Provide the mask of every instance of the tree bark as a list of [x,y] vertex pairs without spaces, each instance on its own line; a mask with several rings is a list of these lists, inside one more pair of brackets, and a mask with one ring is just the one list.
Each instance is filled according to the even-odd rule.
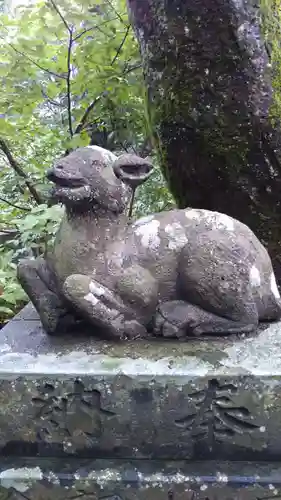
[[[140,46],[147,91],[149,123],[159,155],[162,171],[179,207],[191,206],[224,212],[246,223],[268,248],[278,280],[281,285],[281,167],[281,138],[279,122],[281,95],[278,89],[278,69],[264,39],[265,25],[260,23],[262,11],[259,2],[240,0],[127,0],[130,17]],[[275,42],[275,60],[281,59],[281,51]],[[272,4],[268,11],[273,14],[274,0],[266,0]]]

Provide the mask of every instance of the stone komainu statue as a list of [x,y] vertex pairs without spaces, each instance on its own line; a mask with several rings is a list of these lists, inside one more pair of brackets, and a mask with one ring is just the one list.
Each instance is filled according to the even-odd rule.
[[116,156],[107,150],[94,146],[78,149],[57,162],[46,176],[55,184],[51,195],[55,201],[65,204],[65,213],[52,250],[47,257],[21,261],[18,268],[18,279],[39,313],[44,328],[48,334],[60,334],[83,321],[94,327],[93,332],[108,338],[136,338],[148,336],[148,332],[167,337],[182,337],[190,335],[243,333],[254,331],[260,321],[272,321],[281,317],[281,301],[269,256],[265,248],[247,226],[221,213],[197,209],[179,209],[158,213],[130,222],[125,212],[134,188],[149,177],[153,167],[148,161],[133,155]]

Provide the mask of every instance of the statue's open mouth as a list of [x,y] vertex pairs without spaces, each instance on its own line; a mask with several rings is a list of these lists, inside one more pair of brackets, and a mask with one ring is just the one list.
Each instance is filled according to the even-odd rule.
[[70,178],[57,176],[53,171],[48,171],[47,176],[48,180],[52,182],[58,187],[74,189],[75,188],[79,188],[85,185],[85,183],[84,179],[80,178]]

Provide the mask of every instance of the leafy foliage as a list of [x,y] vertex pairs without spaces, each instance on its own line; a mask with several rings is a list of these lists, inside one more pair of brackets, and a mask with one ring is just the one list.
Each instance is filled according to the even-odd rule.
[[139,187],[136,193],[136,197],[134,205],[133,216],[135,218],[152,213],[150,212],[167,210],[175,208],[175,203],[171,194],[168,192],[167,187],[163,179],[161,171],[159,165],[157,165],[157,160],[155,156],[154,160],[155,170],[151,176],[146,182],[146,183]]
[[[62,213],[61,207],[46,207],[48,186],[45,179],[45,171],[58,157],[77,147],[93,143],[111,149],[118,153],[125,150],[145,155],[150,149],[145,117],[144,88],[138,49],[127,15],[126,0],[35,0],[18,8],[13,12],[0,12],[0,81],[1,85],[0,104],[0,229],[17,228],[19,237],[0,248],[1,268],[0,286],[2,310],[1,314],[8,317],[25,298],[15,279],[16,262],[23,255],[39,255],[45,252],[52,240]],[[155,176],[137,192],[135,215],[161,209],[172,202],[161,176],[160,169],[156,169]]]
[[48,207],[47,205],[43,204],[34,207],[25,217],[16,217],[9,222],[18,230],[18,236],[5,244],[0,246],[0,322],[13,315],[15,310],[25,304],[28,298],[19,284],[16,279],[16,273],[17,263],[20,258],[25,256],[34,257],[45,254],[49,247],[53,242],[62,214],[63,209],[59,206]]
[[17,225],[19,232],[19,246],[23,248],[27,248],[31,250],[34,256],[45,254],[53,242],[59,224],[61,219],[63,210],[62,207],[57,205],[50,207],[44,204],[42,204],[33,208],[30,213],[23,218],[16,219],[12,222]]
[[6,248],[0,247],[0,317],[0,321],[2,321],[7,317],[9,317],[13,315],[15,309],[26,302],[27,298],[24,292],[20,286],[15,279],[16,269],[16,264],[12,261],[14,254],[13,250],[7,250]]

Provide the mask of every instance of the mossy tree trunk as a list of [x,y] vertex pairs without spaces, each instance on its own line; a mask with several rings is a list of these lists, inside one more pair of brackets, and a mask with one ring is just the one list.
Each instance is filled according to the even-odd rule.
[[280,26],[277,1],[267,0],[267,4],[259,5],[255,1],[218,0],[127,0],[132,23],[140,45],[147,90],[149,122],[161,160],[163,173],[180,208],[189,206],[221,211],[235,217],[249,225],[267,247],[271,255],[279,283],[281,283],[281,137],[278,116],[280,116],[281,56],[278,41],[279,30],[275,30],[264,20],[276,19],[276,26]]

